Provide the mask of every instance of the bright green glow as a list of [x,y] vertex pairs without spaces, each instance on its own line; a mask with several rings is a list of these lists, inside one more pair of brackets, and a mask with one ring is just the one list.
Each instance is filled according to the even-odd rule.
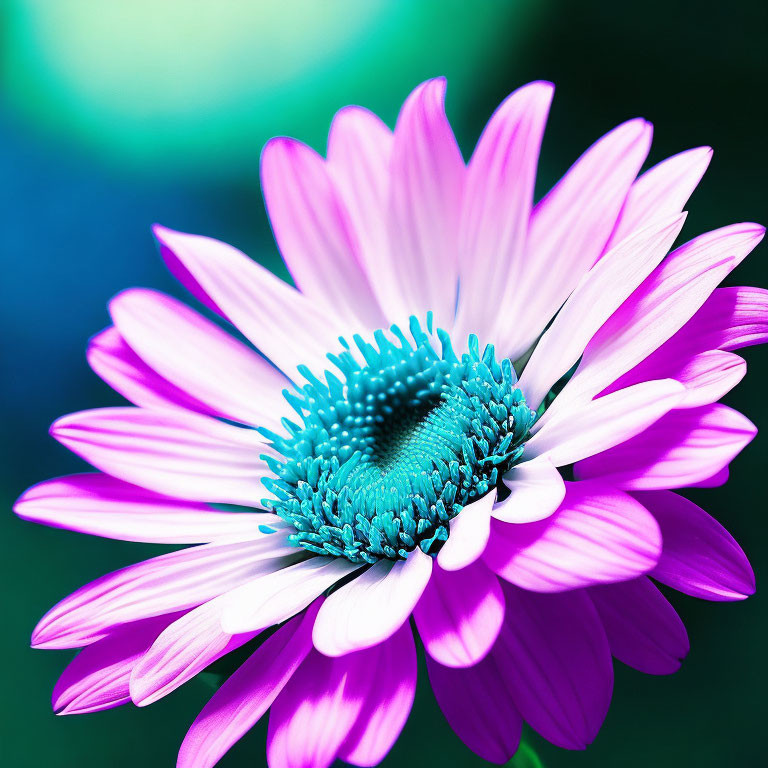
[[136,0],[124,3],[87,0],[6,0],[4,13],[4,93],[9,102],[37,124],[47,126],[59,137],[72,135],[126,163],[162,161],[164,173],[170,164],[223,173],[242,170],[244,158],[255,168],[260,148],[271,135],[292,134],[322,149],[331,114],[346,103],[363,103],[392,122],[406,93],[421,80],[441,73],[450,77],[452,102],[460,108],[462,98],[471,94],[489,62],[489,42],[496,39],[498,54],[508,58],[533,0],[492,0],[478,4],[444,0],[332,0],[325,2],[310,0]]
[[325,384],[305,369],[301,370],[308,382],[297,396],[286,392],[286,397],[302,419],[301,427],[284,419],[288,437],[262,430],[286,461],[265,457],[277,477],[264,482],[278,499],[263,501],[299,531],[290,540],[316,553],[344,557],[354,562],[404,558],[416,547],[435,555],[449,535],[449,522],[468,504],[494,489],[501,476],[519,460],[536,413],[527,407],[509,359],[497,362],[492,344],[480,355],[476,336],[469,337],[469,352],[457,358],[447,333],[437,330],[443,351],[438,354],[414,317],[410,327],[413,346],[396,325],[391,328],[397,343],[378,330],[374,335],[377,347],[354,337],[365,364],[358,364],[349,349],[337,357],[328,356],[345,377],[344,383],[328,371]]

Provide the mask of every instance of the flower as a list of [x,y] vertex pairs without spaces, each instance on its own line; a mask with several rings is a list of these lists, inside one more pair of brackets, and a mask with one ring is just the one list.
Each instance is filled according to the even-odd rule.
[[15,508],[20,517],[49,525],[131,541],[196,544],[108,574],[59,602],[38,624],[31,642],[38,648],[82,648],[54,687],[54,709],[67,714],[156,701],[225,655],[245,645],[250,654],[206,704],[181,745],[179,768],[209,768],[270,708],[267,752],[270,768],[326,767],[337,757],[362,767],[377,764],[395,742],[411,709],[416,682],[416,652],[410,616],[423,642],[432,689],[449,723],[469,748],[490,761],[504,762],[516,751],[523,721],[559,747],[583,749],[600,729],[613,692],[612,656],[648,674],[673,673],[689,649],[684,625],[652,580],[706,600],[739,600],[754,592],[754,576],[742,550],[720,524],[673,489],[723,484],[731,461],[757,431],[744,416],[716,402],[744,376],[745,364],[732,350],[768,340],[768,291],[745,287],[716,287],[764,236],[758,224],[737,224],[706,233],[670,252],[686,217],[680,212],[710,161],[708,147],[682,152],[637,177],[649,149],[652,128],[642,119],[627,121],[594,144],[538,204],[532,204],[538,154],[553,87],[538,81],[515,91],[493,115],[466,166],[443,112],[445,81],[421,84],[406,100],[393,132],[361,107],[346,107],[333,119],[326,160],[294,139],[273,139],[262,155],[262,185],[273,230],[296,289],[222,242],[157,227],[155,233],[168,268],[210,312],[237,327],[251,346],[175,299],[150,290],[127,289],[109,304],[113,325],[91,339],[87,358],[98,375],[136,406],[90,410],[60,418],[51,435],[101,471],[46,481],[23,494]]

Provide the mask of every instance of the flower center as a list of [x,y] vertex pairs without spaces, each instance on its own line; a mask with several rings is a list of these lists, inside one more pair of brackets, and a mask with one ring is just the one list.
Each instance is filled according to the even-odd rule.
[[357,361],[348,343],[341,339],[345,351],[329,358],[345,380],[326,370],[324,383],[303,367],[299,369],[308,382],[297,392],[283,394],[300,417],[303,427],[283,418],[287,436],[260,429],[285,460],[264,456],[276,476],[263,481],[275,497],[262,502],[297,529],[290,541],[315,553],[344,557],[352,561],[373,563],[382,558],[401,559],[417,547],[434,556],[449,536],[449,522],[468,504],[492,490],[506,471],[519,461],[536,414],[526,405],[510,360],[497,361],[491,344],[480,355],[477,336],[469,336],[468,352],[458,358],[445,331],[437,329],[442,352],[438,355],[416,318],[410,318],[410,339],[396,326],[391,327],[392,337],[376,330],[374,347],[357,335],[353,338],[365,364]]

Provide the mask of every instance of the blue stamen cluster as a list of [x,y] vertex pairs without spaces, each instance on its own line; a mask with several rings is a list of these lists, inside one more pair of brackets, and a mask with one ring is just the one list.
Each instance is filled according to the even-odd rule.
[[491,344],[480,355],[477,336],[469,336],[467,353],[456,356],[447,332],[437,329],[442,352],[438,354],[415,317],[410,320],[411,343],[398,326],[391,326],[392,338],[377,330],[374,346],[356,335],[353,340],[365,364],[358,362],[344,338],[341,355],[327,355],[344,379],[327,370],[322,381],[303,366],[299,370],[308,382],[296,391],[283,393],[302,421],[300,425],[283,418],[287,436],[260,429],[285,460],[264,456],[276,477],[263,481],[275,498],[262,502],[295,527],[291,542],[318,554],[340,556],[357,563],[402,559],[417,547],[434,556],[449,536],[449,522],[464,506],[491,491],[506,471],[519,461],[536,414],[526,404],[509,359],[497,361]]

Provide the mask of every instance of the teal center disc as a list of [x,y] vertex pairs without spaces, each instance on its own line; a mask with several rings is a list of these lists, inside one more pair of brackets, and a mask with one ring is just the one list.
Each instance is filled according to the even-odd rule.
[[303,366],[299,370],[308,383],[284,396],[300,417],[301,425],[283,418],[287,436],[260,429],[283,459],[263,456],[276,476],[263,480],[273,497],[262,503],[296,528],[290,542],[315,553],[343,557],[355,563],[402,559],[417,547],[434,556],[450,534],[449,523],[468,504],[488,493],[520,458],[536,415],[526,404],[510,360],[497,361],[492,344],[480,355],[477,336],[469,336],[467,352],[457,357],[446,332],[438,328],[439,355],[415,318],[410,318],[410,341],[398,326],[392,326],[390,337],[382,331],[374,332],[375,346],[355,335],[354,341],[362,359],[357,359],[346,341],[341,355],[327,355],[344,379],[327,370],[323,382]]

